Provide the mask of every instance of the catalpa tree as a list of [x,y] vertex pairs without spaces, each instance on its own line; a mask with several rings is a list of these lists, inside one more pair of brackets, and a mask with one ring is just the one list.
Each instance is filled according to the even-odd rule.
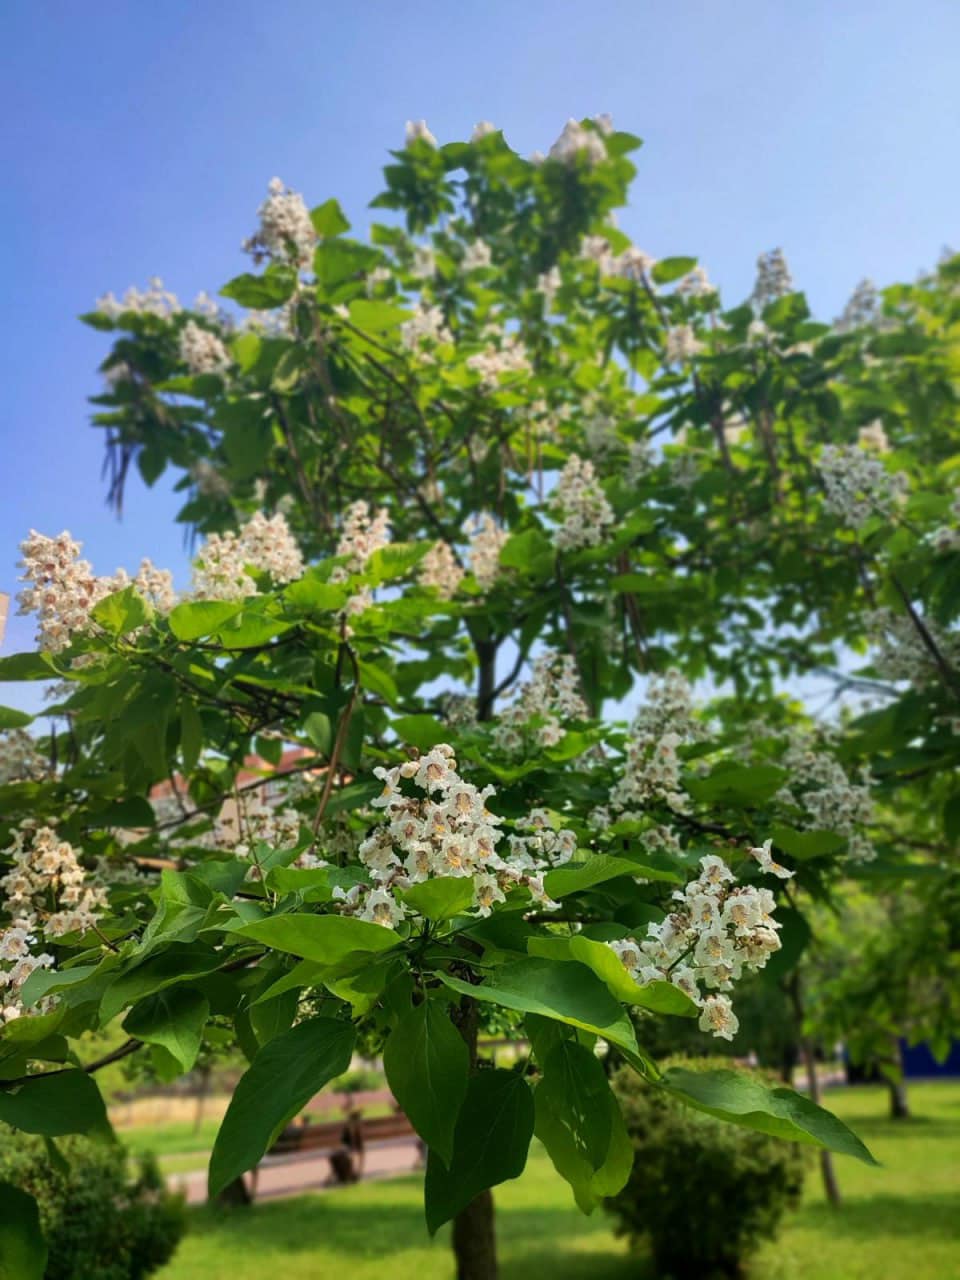
[[[228,1189],[356,1049],[382,1054],[389,1085],[429,1149],[424,1198],[431,1232],[451,1220],[460,1276],[496,1274],[490,1188],[521,1173],[534,1132],[586,1211],[626,1182],[631,1156],[601,1053],[625,1059],[650,1083],[731,1122],[870,1159],[860,1140],[809,1099],[721,1072],[660,1071],[636,1043],[637,1018],[695,1018],[704,1035],[734,1036],[737,979],[794,963],[806,937],[801,894],[824,898],[839,877],[900,877],[915,864],[915,830],[937,825],[929,868],[948,876],[939,823],[958,809],[945,761],[955,700],[956,538],[950,512],[952,265],[914,286],[861,296],[842,324],[814,324],[779,255],[765,256],[753,299],[729,311],[692,257],[655,262],[616,229],[638,142],[603,119],[568,124],[548,156],[523,160],[486,124],[466,143],[439,147],[423,124],[411,126],[374,205],[403,215],[359,242],[333,199],[315,208],[274,180],[247,246],[257,268],[186,309],[159,284],[101,300],[88,322],[115,335],[95,422],[106,431],[112,500],[119,509],[132,465],[150,484],[171,467],[186,498],[180,517],[200,541],[188,593],[146,561],[134,575],[97,576],[69,534],[27,538],[21,606],[38,614],[38,652],[0,660],[0,679],[57,680],[50,737],[35,739],[12,711],[2,761],[5,855],[0,1119],[46,1136],[107,1129],[95,1071],[120,1055],[149,1054],[160,1074],[184,1073],[230,1029],[249,1060],[211,1154],[210,1193]],[[844,646],[869,651],[863,674],[885,703],[833,738],[776,695],[776,680],[835,663]],[[484,1061],[478,1033],[488,1013],[520,1028],[531,1050],[509,1071]],[[888,832],[877,817],[902,788],[925,795],[915,822]],[[128,1041],[92,1062],[83,1037],[121,1019]],[[28,1211],[10,1225],[36,1275],[43,1255]],[[707,675],[731,695],[701,711],[688,679]],[[603,715],[642,689],[632,723]]]

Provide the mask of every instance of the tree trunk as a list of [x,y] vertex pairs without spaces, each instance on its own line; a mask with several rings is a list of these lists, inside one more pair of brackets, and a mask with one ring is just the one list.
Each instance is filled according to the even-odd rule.
[[[788,988],[795,1017],[800,1049],[808,1080],[808,1090],[811,1101],[819,1105],[821,1097],[813,1044],[809,1036],[804,1033],[803,1026],[804,1013],[799,974],[794,973]],[[821,1174],[826,1200],[834,1208],[840,1208],[842,1201],[831,1152],[823,1148],[819,1153]]]
[[228,1207],[249,1207],[254,1201],[242,1175],[236,1178],[223,1189],[217,1197],[217,1204]]
[[[452,1241],[456,1264],[456,1280],[498,1280],[499,1273],[496,1252],[494,1205],[492,1191],[484,1190],[454,1219]],[[468,1047],[471,1071],[475,1070],[477,1060],[478,1014],[476,1001],[466,995],[453,1011],[454,1023]]]
[[194,1134],[199,1133],[202,1125],[205,1103],[209,1088],[211,1069],[208,1065],[200,1069],[200,1080],[197,1093],[193,1127]]
[[478,659],[477,716],[478,720],[485,721],[491,719],[493,715],[496,683],[496,663],[498,646],[496,641],[488,639],[481,640],[474,638],[474,645]]
[[910,1113],[906,1083],[903,1073],[903,1064],[902,1053],[899,1038],[892,1036],[892,1052],[893,1064],[897,1074],[895,1078],[888,1080],[890,1103],[890,1115],[891,1120],[910,1119]]

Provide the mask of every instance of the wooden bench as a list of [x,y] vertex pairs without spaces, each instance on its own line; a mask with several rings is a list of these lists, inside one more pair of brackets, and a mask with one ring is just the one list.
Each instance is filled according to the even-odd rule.
[[325,1156],[331,1162],[327,1184],[345,1184],[357,1181],[363,1175],[364,1155],[367,1147],[384,1147],[416,1139],[422,1160],[424,1154],[422,1145],[407,1117],[401,1112],[397,1111],[389,1115],[367,1118],[355,1113],[339,1121],[319,1123],[294,1123],[284,1129],[251,1175],[250,1198],[255,1198],[260,1169],[312,1160]]

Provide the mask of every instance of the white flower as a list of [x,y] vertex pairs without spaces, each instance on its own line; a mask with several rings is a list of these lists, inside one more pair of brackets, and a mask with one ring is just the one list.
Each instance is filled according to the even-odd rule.
[[568,165],[576,163],[578,157],[584,157],[588,166],[593,167],[607,159],[606,147],[599,131],[587,129],[572,117],[567,122],[558,138],[549,150],[549,158]]
[[202,599],[238,600],[258,593],[257,584],[248,572],[249,567],[264,572],[277,584],[294,581],[303,574],[303,558],[283,515],[279,512],[269,518],[262,512],[257,512],[240,528],[239,533],[212,534],[202,546],[194,566],[193,587],[195,596]]
[[508,531],[499,527],[489,514],[484,513],[473,517],[465,526],[465,531],[469,537],[469,550],[470,568],[478,584],[483,591],[488,591],[494,584],[501,572],[499,558],[500,552],[509,537]]
[[180,358],[192,374],[222,373],[232,364],[232,357],[220,338],[208,329],[199,326],[191,319],[181,331],[179,345]]
[[733,1011],[730,1000],[722,994],[711,994],[704,1000],[698,1024],[701,1030],[711,1032],[716,1036],[730,1041],[734,1038],[739,1028],[739,1022]]
[[572,453],[562,472],[550,502],[551,512],[558,525],[553,536],[554,545],[560,550],[572,550],[599,545],[614,522],[614,514],[596,477],[592,463]]
[[889,453],[890,445],[881,419],[877,418],[867,425],[859,429],[858,436],[858,443],[861,448],[872,450],[879,454]]
[[882,461],[858,446],[826,446],[822,450],[818,467],[825,487],[825,507],[850,527],[859,528],[873,515],[890,517],[907,493],[908,480],[905,474],[889,472]]
[[668,329],[666,334],[665,359],[667,363],[687,363],[704,350],[704,345],[697,338],[693,329],[690,325],[685,324]]
[[162,280],[158,277],[150,277],[148,290],[142,292],[134,286],[130,286],[120,301],[110,292],[97,299],[96,308],[99,312],[112,318],[116,318],[127,312],[156,315],[165,318],[181,311],[181,305],[175,294],[164,289]]
[[402,344],[408,350],[420,353],[425,343],[429,346],[426,355],[430,354],[429,348],[435,345],[453,343],[453,337],[445,322],[444,314],[440,307],[428,305],[421,300],[410,319],[404,322],[400,327]]
[[756,310],[761,311],[771,302],[792,292],[794,288],[792,277],[782,249],[776,248],[759,256],[757,262],[757,275],[753,294],[751,299]]
[[419,580],[423,586],[435,589],[442,599],[450,599],[456,594],[465,571],[457,562],[453,550],[446,542],[441,540],[434,544],[420,563]]
[[772,845],[772,840],[768,839],[759,847],[753,847],[749,848],[749,854],[756,859],[763,871],[784,880],[793,878],[794,872],[784,867],[773,859],[771,851]]
[[426,121],[422,119],[415,121],[407,121],[405,128],[405,145],[409,148],[413,146],[419,141],[423,141],[433,148],[437,147],[437,140],[428,127]]
[[496,126],[488,121],[480,121],[474,127],[471,137],[471,142],[476,143],[485,137],[493,134],[497,132]]
[[259,227],[256,233],[245,241],[243,247],[259,262],[267,258],[278,260],[291,260],[301,269],[310,265],[317,242],[317,237],[305,201],[300,194],[287,188],[278,177],[270,180],[268,197],[258,209]]
[[487,268],[491,265],[492,257],[490,248],[483,240],[477,239],[467,246],[462,259],[462,268],[466,272]]

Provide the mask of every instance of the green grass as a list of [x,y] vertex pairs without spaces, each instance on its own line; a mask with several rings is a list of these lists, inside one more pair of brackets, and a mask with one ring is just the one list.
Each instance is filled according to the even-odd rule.
[[[911,1100],[918,1119],[894,1123],[885,1119],[886,1093],[881,1089],[837,1090],[826,1100],[868,1143],[884,1167],[875,1170],[843,1158],[836,1163],[846,1204],[838,1213],[824,1205],[817,1170],[811,1170],[803,1208],[789,1218],[778,1243],[765,1246],[750,1268],[753,1280],[949,1280],[960,1272],[960,1085],[943,1083],[912,1087]],[[448,1280],[452,1274],[447,1228],[431,1243],[422,1224],[420,1179],[406,1178],[261,1204],[248,1211],[194,1211],[189,1234],[174,1261],[160,1273],[160,1280],[259,1280],[273,1270],[285,1280],[317,1280],[342,1274],[353,1280],[383,1280],[387,1262],[390,1280]],[[613,1237],[607,1215],[581,1216],[543,1152],[535,1147],[523,1177],[496,1190],[498,1235],[504,1280],[637,1280],[651,1273]]]

